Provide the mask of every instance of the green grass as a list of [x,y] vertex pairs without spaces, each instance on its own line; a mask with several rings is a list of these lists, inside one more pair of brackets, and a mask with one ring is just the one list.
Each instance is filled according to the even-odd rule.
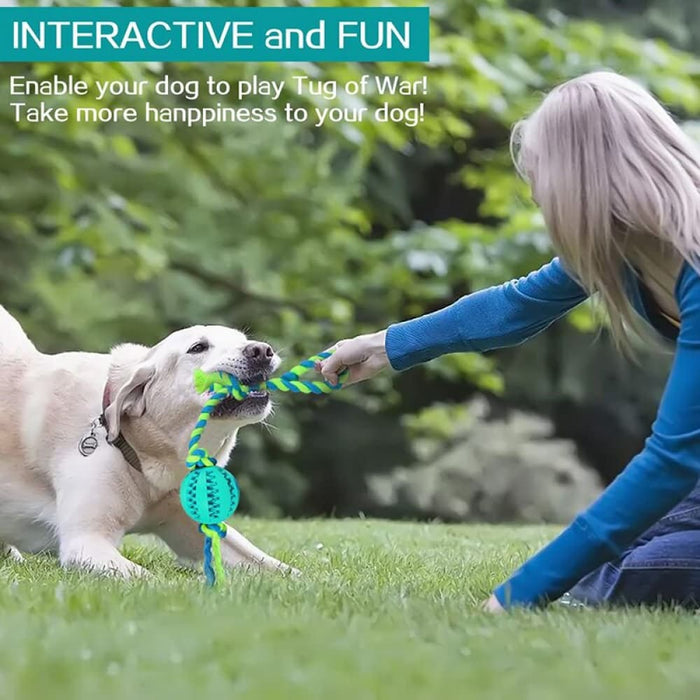
[[134,539],[126,545],[127,554],[156,573],[150,583],[122,583],[61,571],[50,557],[33,557],[23,564],[0,563],[0,698],[17,698],[129,698],[209,700],[225,699],[367,699],[510,698],[539,700],[697,698],[700,694],[700,618],[684,612],[609,612],[553,608],[545,612],[489,616],[477,607],[488,591],[553,532],[549,529],[402,524],[372,521],[268,522],[238,519],[239,528],[262,547],[304,570],[304,578],[295,580],[273,575],[230,574],[225,590],[215,593],[204,588],[198,573],[179,570],[165,551]]

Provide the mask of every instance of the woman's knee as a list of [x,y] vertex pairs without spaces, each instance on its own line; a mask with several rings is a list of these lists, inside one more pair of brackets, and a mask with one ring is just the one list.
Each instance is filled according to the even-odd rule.
[[609,603],[619,605],[678,605],[696,607],[700,606],[700,530],[676,532],[657,537],[631,551],[619,562],[617,575],[607,598]]

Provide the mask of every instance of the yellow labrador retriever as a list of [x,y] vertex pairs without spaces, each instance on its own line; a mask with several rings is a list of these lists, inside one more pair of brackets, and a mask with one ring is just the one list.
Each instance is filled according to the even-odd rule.
[[[161,537],[182,561],[190,563],[201,559],[202,538],[197,525],[184,514],[179,502],[178,487],[186,472],[185,464],[189,435],[206,398],[196,393],[192,384],[193,370],[228,371],[249,385],[264,380],[278,367],[279,358],[268,344],[250,341],[241,332],[220,326],[197,326],[174,332],[152,348],[130,344],[118,346],[108,355],[78,352],[52,355],[40,354],[14,318],[0,306],[0,550],[6,555],[21,559],[21,552],[57,551],[61,563],[129,577],[146,571],[123,556],[117,549],[125,533],[150,533]],[[267,393],[256,393],[240,402],[229,398],[216,408],[201,444],[224,465],[235,444],[237,432],[242,426],[263,421],[272,408]],[[250,565],[289,572],[291,568],[258,549],[231,527],[222,543],[223,560],[229,566]]]

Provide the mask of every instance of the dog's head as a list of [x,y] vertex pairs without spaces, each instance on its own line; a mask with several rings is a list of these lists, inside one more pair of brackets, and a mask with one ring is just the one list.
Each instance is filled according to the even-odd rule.
[[[187,439],[208,396],[199,394],[194,390],[193,375],[196,368],[208,372],[222,371],[235,375],[244,385],[258,384],[269,378],[279,365],[280,359],[269,344],[250,340],[239,331],[219,326],[196,326],[175,332],[151,348],[128,344],[114,348],[105,397],[105,415],[110,441],[114,440],[128,423],[130,436],[137,443],[135,447],[147,450],[165,443],[176,444],[178,453],[187,448]],[[213,412],[203,442],[208,450],[217,447],[240,427],[264,420],[272,410],[268,392],[255,392],[241,401],[230,398],[223,401]]]

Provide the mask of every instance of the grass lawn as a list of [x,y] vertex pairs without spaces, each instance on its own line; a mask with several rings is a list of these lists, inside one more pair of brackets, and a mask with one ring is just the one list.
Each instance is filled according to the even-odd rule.
[[472,698],[558,700],[700,698],[700,617],[680,612],[599,612],[567,608],[490,617],[477,608],[489,590],[554,531],[544,528],[475,527],[390,523],[364,520],[317,522],[264,522],[238,518],[238,527],[259,545],[304,570],[304,578],[295,580],[273,575],[231,574],[223,591],[205,590],[198,573],[176,569],[168,553],[143,540],[127,542],[127,554],[156,573],[151,583],[119,583],[61,571],[50,557],[32,557],[23,564],[0,563],[0,698],[23,698],[216,700],[225,698],[330,700]]

